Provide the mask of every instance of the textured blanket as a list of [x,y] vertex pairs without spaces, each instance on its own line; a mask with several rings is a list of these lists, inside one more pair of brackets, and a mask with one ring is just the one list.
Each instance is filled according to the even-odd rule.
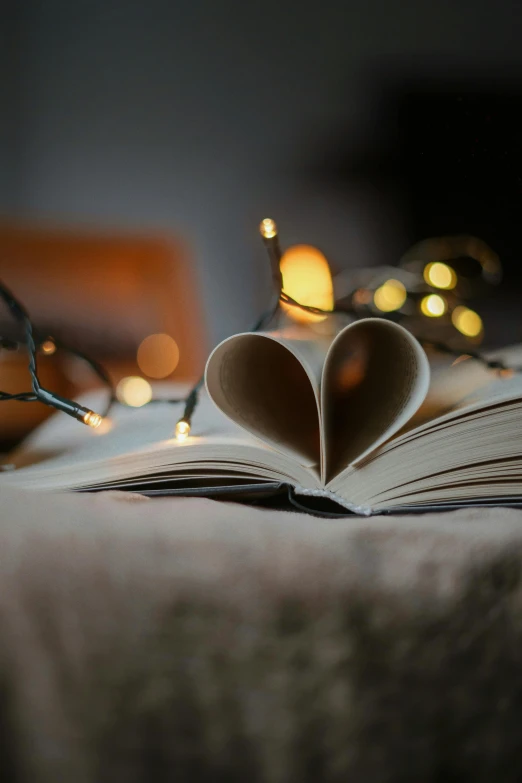
[[423,781],[521,781],[522,769],[522,513],[508,510],[474,511],[416,517],[333,521],[194,499],[148,500],[116,493],[97,496],[43,496],[0,491],[0,764],[2,781],[133,782],[177,781],[274,783]]

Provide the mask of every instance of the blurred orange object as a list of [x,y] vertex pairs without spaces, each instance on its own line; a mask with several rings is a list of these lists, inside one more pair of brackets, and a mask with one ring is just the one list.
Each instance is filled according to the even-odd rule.
[[[53,413],[53,409],[46,405],[38,402],[1,401],[0,406],[0,443],[4,449],[6,444],[11,445],[23,436]],[[0,389],[8,393],[31,392],[31,385],[28,367],[28,356],[24,349],[15,353],[4,351],[0,352]],[[38,355],[38,373],[43,387],[65,396],[69,394],[71,386],[63,372],[61,362],[54,361],[49,357]]]
[[[144,361],[141,371],[137,359],[138,348],[151,335],[168,336],[176,350],[176,356],[160,363],[158,357],[152,356],[156,366],[161,365],[156,377],[164,377],[166,371],[176,381],[190,381],[201,375],[208,350],[208,343],[201,302],[187,249],[181,242],[165,237],[116,233],[3,223],[0,227],[0,279],[27,308],[36,327],[44,333],[58,337],[95,358],[106,367],[116,383],[122,376],[142,374],[153,361]],[[91,372],[57,353],[49,360],[58,361],[71,381],[73,393],[97,381]],[[0,305],[0,335],[12,326],[11,315]],[[3,403],[0,407],[0,440],[6,427],[7,405],[11,408],[16,403]],[[2,374],[13,373],[17,377],[17,359],[11,358],[4,366]],[[18,402],[21,414],[27,405]],[[25,382],[20,392],[31,388]],[[45,416],[45,406],[40,406]]]

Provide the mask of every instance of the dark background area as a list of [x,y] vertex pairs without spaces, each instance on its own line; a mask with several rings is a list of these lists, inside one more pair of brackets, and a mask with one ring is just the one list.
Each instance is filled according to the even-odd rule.
[[278,219],[284,244],[302,241],[320,246],[335,268],[395,262],[411,243],[427,236],[452,232],[475,233],[499,251],[507,273],[502,318],[495,320],[494,333],[512,342],[522,337],[518,324],[517,294],[521,283],[521,198],[522,9],[516,0],[486,1],[399,2],[348,0],[341,2],[173,2],[29,0],[3,4],[0,46],[0,96],[3,108],[0,129],[0,210],[4,217],[85,225],[156,229],[185,237],[193,249],[213,341],[248,325],[264,305],[269,291],[269,273],[257,234],[257,222],[267,214]]

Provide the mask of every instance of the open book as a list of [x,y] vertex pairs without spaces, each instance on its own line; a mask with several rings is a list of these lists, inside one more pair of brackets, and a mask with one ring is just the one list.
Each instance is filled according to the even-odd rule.
[[303,331],[237,334],[221,343],[210,356],[205,370],[206,390],[195,413],[189,438],[179,444],[172,435],[178,409],[158,403],[138,410],[118,409],[112,431],[99,434],[59,414],[52,417],[7,461],[15,467],[0,474],[0,482],[42,490],[61,489],[96,490],[113,488],[160,494],[252,497],[286,488],[306,506],[306,497],[327,498],[347,510],[368,515],[399,508],[422,509],[436,505],[522,500],[522,377],[502,379],[472,359],[432,371],[421,345],[403,327],[381,319],[365,319],[348,325],[328,344]]

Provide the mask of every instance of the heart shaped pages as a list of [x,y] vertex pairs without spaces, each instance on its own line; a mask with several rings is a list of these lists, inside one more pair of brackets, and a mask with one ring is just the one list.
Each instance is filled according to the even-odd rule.
[[425,353],[415,338],[401,326],[382,319],[370,318],[355,322],[339,332],[329,346],[316,339],[311,339],[308,331],[238,334],[225,340],[215,348],[208,360],[205,375],[208,393],[220,410],[235,422],[276,449],[292,455],[305,465],[317,464],[324,484],[347,468],[361,461],[403,427],[422,404],[429,387],[429,365]]

